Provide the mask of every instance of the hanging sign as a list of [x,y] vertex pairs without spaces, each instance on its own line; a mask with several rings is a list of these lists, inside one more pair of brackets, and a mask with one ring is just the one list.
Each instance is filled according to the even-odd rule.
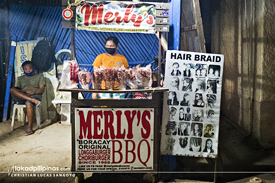
[[125,108],[121,109],[101,108],[75,108],[75,143],[76,171],[144,171],[153,170],[153,152],[154,148],[153,146],[154,138],[153,140],[154,128],[154,108]]
[[112,1],[94,2],[85,1],[81,5],[77,6],[76,11],[76,25],[77,29],[82,29],[96,31],[124,32],[134,32],[151,33],[155,33],[156,6],[155,4],[126,2]]
[[165,87],[170,89],[164,100],[162,133],[161,138],[161,154],[177,155],[201,157],[208,157],[213,158],[217,157],[220,108],[222,81],[224,55],[178,51],[167,51],[166,58],[166,62]]
[[70,20],[73,16],[73,12],[70,8],[70,6],[67,7],[67,8],[63,10],[62,15],[65,20]]
[[75,22],[76,16],[75,10],[76,8],[74,4],[74,0],[62,0],[62,28],[73,28],[74,30],[75,26]]

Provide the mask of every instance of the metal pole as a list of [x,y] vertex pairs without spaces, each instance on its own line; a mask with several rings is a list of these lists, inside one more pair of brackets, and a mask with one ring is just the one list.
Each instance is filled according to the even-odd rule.
[[6,87],[5,102],[4,101],[3,117],[2,121],[6,121],[8,118],[9,101],[10,97],[10,90],[12,78],[13,68],[15,56],[16,46],[16,38],[14,35],[12,38],[11,46],[10,57],[8,71]]
[[75,147],[75,108],[79,106],[76,106],[75,104],[78,99],[78,92],[71,92],[71,101],[70,108],[71,114],[70,112],[71,128],[71,134],[72,134],[71,138],[71,142],[72,148],[71,146],[72,153],[71,151],[72,157],[72,164],[71,171],[74,172],[77,170],[75,156],[76,158]]
[[161,32],[159,32],[159,49],[158,64],[158,77],[157,82],[158,82],[157,86],[160,86],[161,76]]
[[76,56],[75,47],[75,28],[71,28],[71,60],[75,60]]

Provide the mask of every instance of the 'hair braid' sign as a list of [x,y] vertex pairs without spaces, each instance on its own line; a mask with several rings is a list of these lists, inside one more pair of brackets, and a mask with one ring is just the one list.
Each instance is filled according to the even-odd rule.
[[209,54],[192,52],[176,51],[167,51],[166,58],[166,64],[165,87],[169,89],[168,96],[166,95],[164,99],[164,111],[161,142],[161,154],[180,155],[186,156],[207,157],[215,158],[217,156],[218,140],[221,93],[224,56],[219,54]]

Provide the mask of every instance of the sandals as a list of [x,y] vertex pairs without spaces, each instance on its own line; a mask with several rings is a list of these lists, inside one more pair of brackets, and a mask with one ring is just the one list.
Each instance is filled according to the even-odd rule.
[[31,131],[26,131],[25,136],[28,136],[34,134],[34,131],[30,130]]

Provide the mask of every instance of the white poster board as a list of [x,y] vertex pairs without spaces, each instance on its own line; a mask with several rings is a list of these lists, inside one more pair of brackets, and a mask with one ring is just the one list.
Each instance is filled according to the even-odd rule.
[[165,79],[164,84],[166,88],[169,88],[169,92],[164,96],[163,119],[161,139],[161,154],[177,155],[201,157],[208,157],[213,158],[217,157],[220,109],[222,82],[224,56],[219,54],[212,54],[178,51],[174,51],[168,50],[166,56],[166,62]]
[[123,109],[115,108],[75,108],[75,137],[76,171],[132,171],[141,171],[153,170],[154,130],[154,108],[121,108]]
[[26,41],[18,42],[16,46],[16,57],[14,65],[15,77],[16,79],[19,75],[20,76],[24,75],[24,73],[23,69],[21,65],[26,61],[31,61],[32,56],[32,52],[38,41],[39,40],[35,40],[31,41]]

